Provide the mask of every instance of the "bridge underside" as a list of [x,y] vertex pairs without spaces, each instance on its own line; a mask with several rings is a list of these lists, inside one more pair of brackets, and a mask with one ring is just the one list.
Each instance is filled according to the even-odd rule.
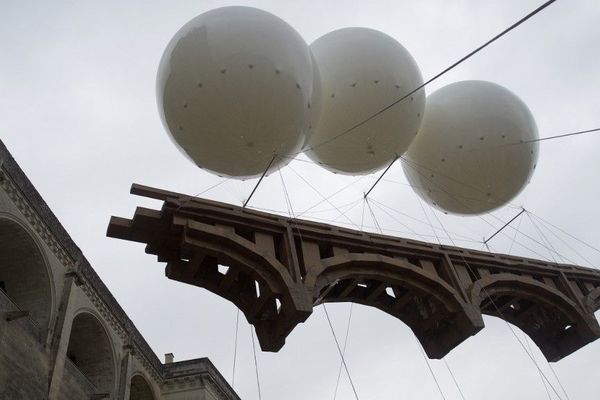
[[147,244],[145,252],[158,256],[158,261],[167,263],[166,274],[168,278],[207,289],[233,302],[255,328],[262,350],[278,351],[296,325],[306,320],[315,306],[328,302],[353,302],[377,308],[401,320],[412,329],[430,358],[441,358],[463,341],[483,328],[482,314],[494,315],[516,325],[531,337],[549,361],[557,361],[600,337],[600,329],[593,312],[600,307],[600,270],[477,251],[369,233],[254,211],[231,205],[133,184],[131,193],[164,201],[161,210],[138,208],[132,219],[112,217],[107,231],[108,236]]

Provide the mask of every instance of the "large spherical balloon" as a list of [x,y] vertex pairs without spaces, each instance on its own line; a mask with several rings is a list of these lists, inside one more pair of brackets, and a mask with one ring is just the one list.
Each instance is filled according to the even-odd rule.
[[314,101],[312,92],[313,82],[312,61],[308,45],[292,27],[278,17],[257,9],[246,7],[224,7],[207,12],[193,19],[181,28],[167,46],[160,64],[157,81],[157,94],[162,120],[177,145],[200,167],[222,175],[243,178],[257,176],[263,173],[271,160],[278,154],[270,170],[290,162],[289,155],[301,150],[310,121],[309,102]]
[[320,73],[314,54],[310,51],[313,71],[313,77],[312,98],[308,108],[310,108],[309,115],[309,125],[305,137],[305,146],[315,130],[317,129],[322,111],[322,90]]
[[422,84],[422,78],[417,65],[406,49],[395,40],[383,33],[368,28],[345,28],[328,33],[315,41],[310,47],[315,57],[321,77],[322,101],[322,113],[316,129],[310,136],[306,146],[306,153],[313,160],[331,171],[349,174],[366,174],[386,166],[395,156],[403,153],[417,133],[423,116],[425,97],[423,89],[364,124],[345,134],[341,134],[400,98]]
[[538,154],[538,143],[530,141],[538,138],[536,123],[527,106],[514,94],[505,88],[493,83],[482,81],[462,81],[444,87],[428,96],[424,120],[420,131],[403,158],[403,168],[409,181],[417,193],[428,202],[444,211],[459,214],[477,214],[487,212],[504,205],[516,196],[529,181],[535,167]]

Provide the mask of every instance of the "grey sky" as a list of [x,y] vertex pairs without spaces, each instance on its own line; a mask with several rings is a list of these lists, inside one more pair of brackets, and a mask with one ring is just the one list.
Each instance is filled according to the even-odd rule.
[[[291,23],[309,43],[333,29],[349,26],[368,26],[397,38],[413,55],[427,79],[541,4],[542,0],[470,1],[202,1],[73,1],[45,2],[0,0],[0,137],[158,355],[172,351],[178,360],[208,355],[228,380],[231,376],[235,314],[233,305],[203,290],[166,280],[161,266],[138,245],[104,237],[110,215],[131,216],[136,205],[159,206],[154,202],[127,194],[132,181],[195,195],[221,179],[199,170],[177,151],[163,130],[155,103],[155,75],[161,54],[169,39],[185,22],[204,11],[224,5],[243,4],[265,9]],[[596,0],[561,0],[429,87],[428,93],[443,85],[462,79],[486,79],[502,84],[520,96],[532,109],[542,137],[600,126],[600,8]],[[530,185],[514,202],[490,216],[465,218],[437,214],[446,229],[478,242],[519,211],[513,206],[523,206],[579,238],[600,247],[598,236],[600,186],[598,182],[600,134],[543,142],[538,167]],[[430,399],[440,398],[412,332],[399,321],[376,310],[355,306],[346,359],[361,399]],[[446,357],[467,399],[547,399],[539,374],[504,322],[487,317],[485,329]],[[263,399],[332,399],[340,360],[321,307],[304,324],[294,330],[280,354],[258,353]],[[293,172],[301,174],[327,196],[358,178],[336,176],[308,162],[296,161],[282,171],[296,214],[322,199]],[[553,365],[571,399],[594,398],[598,392],[600,340]],[[373,193],[373,199],[425,222],[417,197],[407,185],[400,165],[396,165]],[[257,399],[248,323],[242,318],[235,388],[244,399]],[[424,239],[404,226],[435,241],[430,227],[393,211],[393,219],[378,206],[373,209],[386,232]],[[263,183],[250,205],[287,212],[282,187],[277,173]],[[550,252],[521,235],[511,247],[513,231],[492,241],[493,250],[550,257]],[[366,176],[332,199],[336,206],[359,203],[348,215],[357,225],[361,220],[360,197],[375,179]],[[203,196],[240,205],[256,181],[242,182],[230,180]],[[568,245],[545,231],[557,250],[576,263],[586,262],[567,247],[573,247],[596,266],[600,266],[599,253],[561,235]],[[431,361],[447,400],[460,397],[442,361]],[[349,305],[328,306],[336,329],[342,338]],[[555,377],[533,344],[541,368],[560,392]],[[343,376],[338,399],[353,399],[349,382]],[[521,223],[522,231],[541,241],[527,216]],[[309,215],[330,220],[339,215],[333,210]],[[367,212],[363,224],[374,231],[374,223]],[[456,242],[481,249],[481,243]],[[441,228],[435,232],[448,244]],[[331,209],[326,202],[315,210]],[[437,224],[429,208],[428,216]]]

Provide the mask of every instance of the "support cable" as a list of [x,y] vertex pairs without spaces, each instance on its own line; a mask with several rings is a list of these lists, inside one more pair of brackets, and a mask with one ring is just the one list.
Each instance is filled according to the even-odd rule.
[[[416,163],[410,161],[403,157],[401,157],[401,160],[406,163],[409,167],[413,168],[416,172],[426,180],[430,182],[431,181],[429,177],[422,173],[415,167]],[[520,232],[520,234],[537,244],[541,246],[550,252],[555,252],[555,251],[531,236],[525,233]],[[520,242],[518,242],[519,245],[535,254],[541,258],[551,261],[547,257],[526,246]],[[469,208],[469,207],[450,193],[443,189],[438,187],[444,193],[463,206]],[[497,228],[495,226],[480,215],[477,215],[480,219],[495,229]],[[506,222],[491,213],[486,213],[490,216],[503,224]],[[566,259],[572,264],[576,264],[574,261],[570,260],[563,255],[562,257]],[[504,232],[500,232],[505,236],[510,237]],[[508,226],[512,229],[515,229],[511,226]]]
[[257,360],[256,347],[255,343],[253,327],[250,325],[251,338],[252,342],[253,352],[254,361],[256,376],[257,387],[258,393],[258,399],[261,400],[262,398],[261,393],[261,389],[259,375],[258,365]]
[[[438,380],[432,368],[424,350],[421,344],[415,336],[415,340],[417,341],[418,345],[424,360],[435,383],[441,396],[443,400],[446,400],[445,396],[442,390]],[[369,203],[369,198],[365,196],[365,201],[370,210],[371,214],[376,226],[380,227],[376,217]],[[381,227],[380,230],[381,232]]]
[[[458,382],[449,364],[446,360],[446,358],[442,358],[443,361],[455,385],[458,390],[462,400],[466,400],[464,395]],[[419,198],[418,200],[421,208],[431,229],[441,247],[442,243],[430,219],[428,214],[426,212],[421,200]]]
[[419,86],[392,103],[340,133],[324,141],[313,146],[308,146],[297,154],[309,151],[333,141],[349,133],[370,121],[422,89],[431,83],[450,71],[482,50],[531,18],[555,2],[557,0],[549,0],[489,40],[443,70]]
[[[569,396],[561,382],[558,376],[552,367],[550,363],[546,360],[546,362],[554,376],[558,384],[562,391],[565,395],[568,400],[569,400]],[[538,231],[543,238],[545,238],[549,245],[552,247],[552,245],[550,241],[546,238],[542,231],[538,229]],[[532,223],[536,229],[538,228],[534,220],[528,212],[527,216],[528,215]]]
[[365,199],[385,175],[395,162],[398,160],[399,156],[397,155],[396,155],[387,167],[375,182],[370,188],[364,195]]
[[[343,346],[342,353],[345,356],[348,340],[350,329],[353,310],[353,304],[355,304],[351,302],[349,312],[346,329],[345,337]],[[333,400],[336,400],[340,381],[341,376],[342,372],[343,364],[340,360],[340,364],[339,366],[337,379],[335,388]]]
[[421,353],[430,373],[432,377],[443,400],[447,400],[442,390],[438,380],[432,368],[429,360],[420,342],[415,337],[415,340],[417,340],[419,349],[420,349]]
[[[325,305],[323,302],[323,307],[335,342],[339,353],[341,358],[341,362],[344,367],[346,373],[352,387],[356,400],[360,400],[359,399],[357,392],[345,361],[345,353],[350,326],[350,320],[349,318],[346,334],[344,346],[344,350],[342,351],[339,344],[337,337],[334,330],[328,313]],[[288,191],[280,169],[279,173],[285,197],[286,203],[292,221],[296,218],[294,213]],[[340,377],[338,373],[338,381],[336,384],[336,390],[334,394],[334,399],[337,392]],[[297,230],[300,237],[300,242],[303,243],[301,231],[296,227]],[[320,195],[324,197],[319,191],[315,189]],[[350,317],[351,319],[351,312]]]
[[[551,394],[545,381],[541,373],[541,372],[538,371],[539,376],[541,380],[549,400],[552,400]],[[535,357],[532,348],[527,337],[526,334],[524,340],[529,350],[529,352],[534,359]]]
[[[408,226],[398,219],[389,213],[383,208],[376,203],[378,202],[373,201],[373,205],[378,208],[389,217],[407,229],[413,234],[417,236],[421,237],[421,235]],[[369,199],[365,199],[365,201],[369,201]]]
[[594,250],[600,254],[600,249],[587,243],[584,241],[572,235],[563,229],[557,226],[542,218],[538,215],[528,210],[528,212],[538,219],[542,221],[544,223],[558,230],[559,231],[575,240],[593,250]]
[[[342,204],[336,207],[327,208],[313,211],[306,213],[311,215],[314,214],[330,213],[330,212],[344,209],[357,206],[364,199],[361,197],[350,202]],[[266,207],[248,206],[254,210],[263,211],[276,214],[285,214],[289,212],[288,210],[283,210],[270,208]],[[307,216],[307,218],[313,218],[322,220],[329,221],[328,219],[320,218],[313,216]]]
[[[393,208],[380,201],[376,200],[370,196],[369,201],[389,211],[403,216],[404,217],[411,219],[424,225],[431,229],[439,229],[434,227],[426,216],[427,222],[414,217],[409,214],[403,212],[399,210]],[[481,240],[476,240],[466,235],[451,231],[448,231],[457,237],[463,238],[458,240],[472,242],[477,243],[481,243]],[[442,244],[437,234],[434,230],[433,235],[417,234],[422,237],[437,237],[439,244]],[[398,221],[399,224],[406,226],[402,222]],[[416,198],[420,201],[418,197]],[[422,203],[421,205],[423,210]]]
[[499,229],[487,239],[484,240],[485,245],[486,244],[493,238],[520,216],[526,211],[523,207],[521,210],[521,211],[510,220],[507,222]]
[[336,335],[330,318],[325,304],[323,302],[323,308],[331,331],[337,348],[344,368],[347,376],[350,382],[356,400],[359,400],[359,398],[354,384],[352,379],[343,353]]
[[340,211],[327,197],[323,196],[319,190],[317,189],[308,181],[300,174],[288,165],[288,168],[295,174],[306,184],[314,191],[318,194],[323,198],[323,201],[325,201],[337,210],[340,215],[340,216],[344,216],[348,221],[358,229],[359,229],[358,225],[355,224],[350,218],[346,216],[346,213],[350,211],[352,209],[349,209],[344,212]]
[[455,385],[458,390],[462,400],[466,400],[464,395],[459,384],[455,377],[454,373],[453,373],[451,368],[450,368],[449,364],[446,360],[446,358],[444,358],[442,359],[447,369],[450,374]]
[[594,267],[594,263],[574,248],[566,241],[559,236],[551,229],[548,226],[544,221],[534,214],[528,211],[529,214],[534,218],[538,220],[539,224],[549,232],[557,239],[569,249],[574,253],[580,257],[586,262],[588,266]]
[[515,230],[514,235],[511,242],[508,252],[508,254],[511,254],[513,246],[516,240],[517,235],[520,231],[521,223],[522,225],[523,218],[520,218],[516,229]]
[[[350,303],[350,314],[348,320],[348,325],[346,328],[346,336],[344,340],[344,349],[340,350],[340,345],[336,334],[330,319],[325,305],[323,302],[323,308],[327,317],[327,321],[332,334],[341,359],[341,363],[343,366],[355,396],[356,400],[359,400],[357,392],[345,359],[346,347],[350,330],[350,320],[352,317],[352,303]],[[279,175],[283,189],[283,191],[290,216],[292,221],[296,218],[292,205],[292,204],[281,170],[279,170]],[[337,393],[340,376],[338,373],[338,378],[334,395],[334,400]],[[302,243],[302,234],[296,226],[296,228],[300,237],[300,243]],[[312,188],[323,197],[324,197],[316,188]]]
[[497,146],[498,147],[502,147],[509,146],[526,144],[533,143],[562,138],[580,135],[590,133],[600,133],[600,128],[596,128],[592,129],[579,131],[552,136],[534,139],[528,140],[524,140],[517,142],[513,143],[509,143]]
[[[353,186],[363,179],[366,176],[362,176],[355,180],[354,180],[348,184],[338,190],[332,194],[328,196],[324,197],[323,195],[324,199],[316,203],[298,214],[297,217],[299,217],[321,204],[329,200],[350,187]],[[288,164],[288,168],[290,168],[289,166]]]
[[548,365],[552,373],[557,381],[567,400],[570,400],[570,398],[567,392],[559,379],[557,374],[552,365],[553,364],[548,363]]
[[383,231],[373,211],[369,202],[369,199],[365,197],[365,201],[367,206],[369,210],[374,223],[380,234],[383,234]]
[[[527,215],[528,217],[535,230],[540,238],[540,240],[545,244],[543,245],[547,246],[551,248],[554,248],[532,218],[528,213]],[[554,254],[550,253],[550,255],[552,259],[555,263],[559,262],[555,256],[554,258]],[[565,262],[565,259],[560,254],[556,253],[563,263]]]
[[[549,390],[545,380],[544,381],[544,377],[538,369],[538,374],[541,380],[546,392],[548,399],[551,400],[551,395],[550,390]],[[519,219],[519,223],[512,240],[510,246],[508,253],[509,254],[511,254],[511,252],[513,245],[516,240],[516,237],[519,229],[523,220],[523,218]],[[530,353],[533,358],[535,358],[532,348],[529,342],[528,337],[525,333],[524,336],[524,340]],[[546,361],[549,366],[550,364]],[[525,210],[524,208],[523,206],[523,210]]]
[[234,388],[235,382],[235,375],[236,367],[237,355],[238,343],[239,321],[240,311],[238,307],[237,310],[236,317],[235,330],[234,349],[233,360],[232,373],[231,384],[232,388]]
[[366,201],[363,197],[362,202],[362,207],[361,218],[360,229],[362,232],[364,225],[364,221],[365,209],[365,205]]
[[[539,372],[544,378],[553,391],[560,400],[561,398],[558,392],[543,372],[536,361],[528,351],[522,341],[518,337],[516,333],[513,328],[505,318],[502,312],[498,306],[490,295],[484,287],[482,287],[482,291],[486,297],[490,300],[490,302],[494,307],[496,311],[500,317],[505,323],[517,341],[530,359],[532,361]],[[461,252],[460,258],[461,257],[465,265],[471,274],[475,275],[475,272]],[[445,231],[445,228],[441,221],[437,216],[437,215],[434,211],[433,213],[437,220],[440,225]],[[455,245],[451,237],[447,234],[450,239],[453,243]]]
[[247,205],[257,189],[263,179],[266,175],[269,169],[277,157],[277,154],[275,154],[269,163],[251,192],[248,198],[244,201],[243,206],[242,208],[246,208]]

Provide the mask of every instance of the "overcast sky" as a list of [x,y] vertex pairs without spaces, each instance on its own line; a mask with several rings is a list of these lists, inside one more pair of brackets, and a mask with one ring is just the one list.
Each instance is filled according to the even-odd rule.
[[[230,303],[202,289],[166,280],[163,265],[144,253],[142,245],[104,237],[110,215],[130,217],[136,205],[159,207],[160,203],[128,195],[130,184],[135,182],[191,194],[199,193],[222,179],[197,169],[171,144],[159,120],[155,97],[155,78],[159,60],[169,39],[184,23],[200,13],[223,5],[248,4],[271,12],[289,22],[309,43],[331,30],[355,25],[378,29],[396,38],[412,53],[426,80],[541,4],[542,0],[468,1],[230,1],[0,1],[0,137],[157,354],[173,352],[177,360],[208,356],[229,381],[231,377],[236,310]],[[446,84],[463,79],[485,79],[507,86],[530,106],[542,137],[600,127],[600,8],[597,0],[561,0],[426,89],[428,93]],[[530,185],[511,205],[481,218],[437,215],[459,245],[482,249],[481,240],[516,214],[520,205],[577,237],[599,248],[600,134],[541,142],[538,167]],[[347,349],[347,362],[360,399],[435,399],[440,397],[412,332],[403,323],[377,310],[355,305]],[[538,372],[504,321],[486,317],[486,328],[451,352],[446,358],[466,399],[548,399]],[[321,306],[304,324],[295,328],[281,352],[257,354],[263,400],[332,399],[340,360]],[[426,218],[398,163],[372,194],[375,215],[386,233],[435,240]],[[308,178],[326,196],[349,184],[348,188],[332,199],[336,206],[360,204],[347,215],[358,225],[361,219],[360,198],[378,175],[356,178],[338,176],[309,163],[302,156],[282,172],[297,213],[322,199],[299,179],[295,171]],[[586,399],[598,397],[600,344],[598,340],[553,366],[570,399]],[[258,399],[248,323],[241,319],[235,388],[243,399]],[[569,261],[600,266],[600,254],[559,232],[546,230],[538,220],[537,226]],[[509,229],[491,242],[493,251],[551,258],[550,252],[527,238]],[[261,185],[250,206],[287,212],[280,177],[275,173]],[[230,180],[202,196],[239,205],[248,195],[256,181],[241,182]],[[447,400],[461,398],[443,361],[430,362]],[[342,339],[350,305],[328,306],[337,332]],[[535,345],[531,345],[542,370],[565,399],[554,376]],[[339,216],[325,203],[308,216],[332,221]],[[539,233],[528,216],[514,223],[526,234],[539,239]],[[337,399],[354,398],[347,378],[342,378]],[[368,213],[364,220],[365,229],[376,230]],[[414,220],[394,211],[384,212],[382,204],[410,215]],[[450,243],[439,226],[436,231],[444,243]]]

